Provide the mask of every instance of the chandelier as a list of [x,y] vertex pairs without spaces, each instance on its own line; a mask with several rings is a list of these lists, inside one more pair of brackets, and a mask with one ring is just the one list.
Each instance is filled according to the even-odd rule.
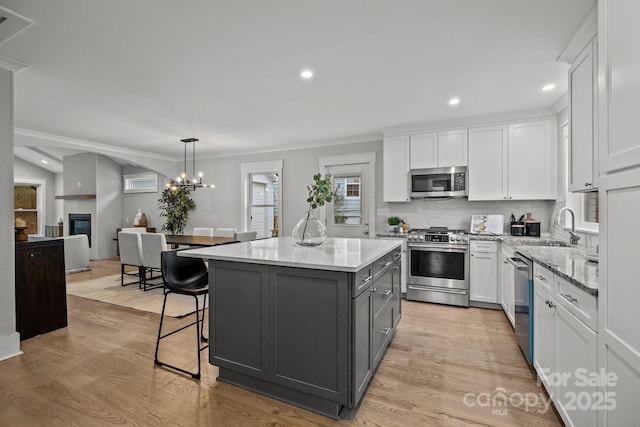
[[[179,189],[191,189],[195,191],[198,188],[216,188],[213,184],[209,185],[202,182],[203,177],[203,173],[199,171],[196,176],[195,157],[195,143],[200,140],[194,138],[181,139],[184,144],[184,169],[180,176],[174,181],[171,181],[166,185],[170,188],[175,191]],[[192,163],[191,174],[192,178],[187,178],[188,174],[187,163],[187,145],[192,143]]]

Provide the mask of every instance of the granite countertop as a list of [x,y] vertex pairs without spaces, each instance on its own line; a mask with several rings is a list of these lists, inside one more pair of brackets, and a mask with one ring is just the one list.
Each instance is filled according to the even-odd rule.
[[585,251],[577,247],[561,247],[528,245],[521,242],[552,240],[559,241],[555,239],[550,239],[545,236],[539,238],[535,237],[502,235],[470,235],[470,240],[497,240],[507,244],[515,250],[533,261],[545,267],[579,288],[594,296],[598,296],[598,263],[589,260]]
[[356,272],[392,250],[401,247],[402,242],[398,240],[329,238],[322,244],[317,246],[301,246],[295,243],[292,236],[258,240],[233,244],[179,251],[179,255],[198,258],[295,267],[335,271]]

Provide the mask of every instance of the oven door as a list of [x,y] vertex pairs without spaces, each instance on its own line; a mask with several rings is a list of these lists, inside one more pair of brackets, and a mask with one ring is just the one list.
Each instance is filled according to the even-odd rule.
[[468,247],[461,245],[443,245],[421,244],[413,244],[409,246],[409,261],[410,265],[409,272],[408,283],[414,285],[421,285],[427,287],[432,287],[465,290],[469,290],[469,284],[468,280],[469,272]]

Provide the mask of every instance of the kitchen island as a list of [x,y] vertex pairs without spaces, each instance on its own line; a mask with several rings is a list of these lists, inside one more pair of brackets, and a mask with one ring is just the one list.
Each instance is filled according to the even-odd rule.
[[395,332],[401,316],[400,268],[401,242],[392,240],[328,239],[322,245],[311,247],[297,245],[290,236],[214,247],[181,251],[181,255],[209,259],[210,313],[210,363],[219,367],[219,379],[293,404],[335,419],[349,417],[358,406]]

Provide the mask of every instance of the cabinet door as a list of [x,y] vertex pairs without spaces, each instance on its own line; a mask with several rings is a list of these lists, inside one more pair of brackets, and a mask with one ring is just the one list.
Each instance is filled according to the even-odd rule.
[[467,129],[462,129],[460,130],[456,130],[440,132],[438,134],[437,165],[438,167],[461,166],[465,166],[468,164],[467,155]]
[[508,199],[520,200],[551,199],[556,199],[556,160],[555,145],[551,142],[556,140],[551,129],[551,119],[532,122],[522,123],[509,125],[507,162],[508,166]]
[[537,283],[534,286],[534,301],[533,305],[534,313],[534,353],[533,364],[539,377],[543,383],[548,393],[554,397],[556,394],[556,389],[549,384],[549,375],[556,372],[556,339],[557,335],[556,328],[556,304],[552,297],[546,292],[542,286]]
[[514,321],[515,317],[515,303],[514,280],[514,268],[507,260],[506,256],[503,256],[502,261],[501,278],[501,282],[503,301],[500,302],[513,328],[515,325]]
[[638,137],[638,111],[640,111],[640,81],[637,77],[640,66],[640,53],[637,42],[640,38],[640,29],[637,18],[640,14],[640,2],[633,0],[599,0],[598,4],[599,70],[598,77],[600,82],[599,105],[599,136],[600,157],[599,164],[600,172],[610,172],[640,165],[640,141]]
[[404,202],[409,201],[408,183],[409,161],[409,135],[402,135],[404,136],[386,137],[383,144],[383,198],[385,202]]
[[569,101],[570,105],[569,138],[570,143],[569,186],[569,191],[581,191],[594,189],[594,131],[595,107],[594,96],[596,92],[597,68],[594,59],[594,43],[589,43],[576,59],[569,70]]
[[411,169],[433,168],[438,167],[438,145],[438,137],[437,133],[434,132],[430,133],[423,133],[410,135],[410,163]]
[[371,333],[373,327],[372,322],[372,314],[371,293],[366,291],[353,301],[354,331],[354,385],[355,383],[354,391],[355,395],[354,404],[359,402],[365,390],[371,376],[373,368]]
[[[557,389],[556,407],[563,418],[567,426],[585,427],[597,425],[597,411],[590,409],[591,405],[597,403],[596,387],[585,384],[581,384],[578,375],[584,376],[597,372],[597,334],[560,305],[556,305],[557,317],[557,372],[568,377],[567,381],[561,381]],[[600,402],[601,406],[607,402]]]
[[498,287],[497,254],[486,252],[472,252],[470,262],[470,300],[483,302],[494,303],[498,303]]
[[488,127],[469,129],[468,162],[469,183],[468,196],[469,200],[501,200],[506,198],[506,147],[507,127],[502,125],[497,127]]
[[401,277],[403,273],[400,260],[398,260],[392,268],[393,292],[393,324],[394,328],[396,328],[401,316],[401,284],[402,280]]

